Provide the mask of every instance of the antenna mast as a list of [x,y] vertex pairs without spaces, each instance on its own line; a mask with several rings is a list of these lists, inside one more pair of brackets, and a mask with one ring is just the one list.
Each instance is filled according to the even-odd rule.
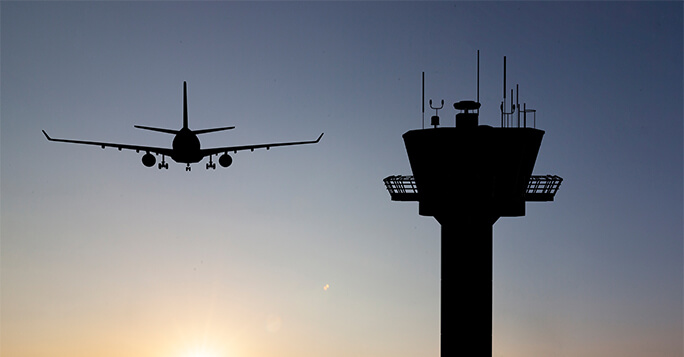
[[477,50],[477,101],[479,104],[479,82],[480,62],[480,52],[481,51]]
[[422,75],[422,119],[422,129],[425,129],[424,122],[425,105],[425,99],[424,101],[425,95],[425,73],[423,70]]
[[503,61],[503,101],[501,105],[501,127],[504,127],[504,109],[506,106],[506,56],[504,56]]
[[513,103],[513,89],[511,89],[511,112],[506,112],[505,109],[507,105],[506,100],[506,56],[504,56],[503,83],[503,101],[500,106],[501,114],[501,127],[505,127],[511,124],[509,122],[511,119],[511,115],[515,112],[516,104]]

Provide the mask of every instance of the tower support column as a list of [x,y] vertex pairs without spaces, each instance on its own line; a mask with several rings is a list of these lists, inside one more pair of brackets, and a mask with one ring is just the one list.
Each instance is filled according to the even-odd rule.
[[491,357],[492,353],[492,309],[493,273],[492,262],[493,246],[492,223],[487,219],[462,221],[457,223],[440,220],[441,230],[441,357],[449,357],[462,355],[465,347],[471,356]]

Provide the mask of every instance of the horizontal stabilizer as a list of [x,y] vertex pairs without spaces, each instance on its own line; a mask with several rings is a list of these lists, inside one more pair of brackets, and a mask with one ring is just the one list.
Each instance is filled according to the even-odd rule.
[[154,131],[171,134],[178,134],[179,132],[180,131],[176,130],[161,128],[150,127],[144,126],[134,125],[135,128],[141,129]]
[[212,128],[209,129],[193,130],[194,135],[195,134],[201,134],[213,132],[228,130],[233,129],[236,127],[234,126],[229,126],[231,127]]

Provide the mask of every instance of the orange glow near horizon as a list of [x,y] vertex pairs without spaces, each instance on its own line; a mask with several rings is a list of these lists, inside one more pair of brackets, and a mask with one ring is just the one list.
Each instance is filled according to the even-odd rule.
[[200,347],[195,350],[191,351],[183,357],[219,357],[219,354],[204,347]]

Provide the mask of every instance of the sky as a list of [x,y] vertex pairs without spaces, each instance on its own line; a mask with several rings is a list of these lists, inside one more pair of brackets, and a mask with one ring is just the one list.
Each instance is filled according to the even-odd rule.
[[[565,179],[553,203],[528,203],[525,218],[501,218],[494,226],[493,356],[622,357],[653,356],[678,357],[683,354],[683,33],[683,4],[677,2],[3,2],[0,6],[0,350],[2,356],[281,357],[438,356],[440,339],[440,230],[434,218],[419,216],[417,202],[392,202],[381,180],[388,175],[411,174],[401,134],[422,127],[421,72],[426,72],[425,99],[446,100],[442,124],[451,126],[452,102],[476,98],[476,53],[480,49],[480,124],[499,126],[503,57],[507,55],[507,86],[520,85],[520,102],[537,111],[536,127],[546,132],[533,173],[559,175]],[[202,162],[186,173],[183,165],[170,162],[168,171],[144,167],[135,152],[45,141],[41,129],[54,137],[170,147],[171,135],[138,130],[133,125],[179,128],[182,124],[182,81],[187,81],[190,128],[196,129],[236,125],[236,130],[201,135],[203,147],[314,139],[324,131],[320,144],[236,153],[232,167],[206,171]],[[463,250],[451,259],[468,256],[465,236]],[[459,321],[444,321],[447,328],[459,327]],[[466,294],[468,286],[448,286]]]

